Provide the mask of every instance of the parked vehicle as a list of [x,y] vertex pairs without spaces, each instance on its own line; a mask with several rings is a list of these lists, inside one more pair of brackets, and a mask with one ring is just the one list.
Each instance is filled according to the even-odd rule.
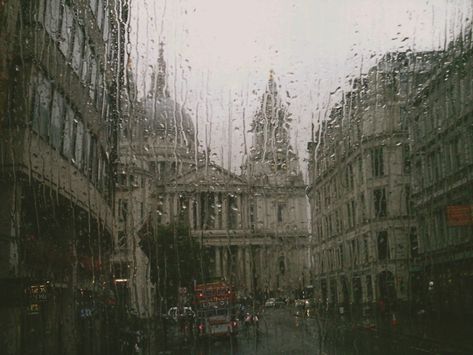
[[286,305],[286,303],[284,299],[282,298],[276,298],[275,301],[275,307],[278,308]]
[[276,305],[276,299],[274,298],[268,298],[265,303],[265,307],[269,308],[271,307],[275,307]]
[[189,317],[193,318],[195,317],[195,313],[192,309],[191,307],[183,307],[180,311],[178,307],[171,307],[168,311],[167,316],[176,322],[178,322],[179,318],[184,317]]

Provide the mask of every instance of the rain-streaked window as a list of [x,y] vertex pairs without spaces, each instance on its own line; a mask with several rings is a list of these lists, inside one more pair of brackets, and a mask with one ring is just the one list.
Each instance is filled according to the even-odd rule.
[[473,27],[471,0],[339,0],[226,1],[222,0],[4,0],[0,2],[0,290],[0,347],[5,354],[379,354],[472,354],[473,276]]

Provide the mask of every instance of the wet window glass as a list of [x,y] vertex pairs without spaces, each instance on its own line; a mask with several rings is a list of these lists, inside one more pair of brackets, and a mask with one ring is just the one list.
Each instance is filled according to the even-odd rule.
[[473,54],[473,6],[470,0],[339,0],[226,1],[222,0],[0,0],[0,322],[2,354],[382,354],[471,354],[473,302]]

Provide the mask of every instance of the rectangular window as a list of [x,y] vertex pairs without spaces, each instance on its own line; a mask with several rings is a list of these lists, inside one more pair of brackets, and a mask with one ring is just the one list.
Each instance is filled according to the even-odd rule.
[[450,173],[454,172],[460,168],[462,164],[462,156],[461,158],[462,151],[459,137],[456,137],[449,142],[450,152],[450,169],[451,169]]
[[254,203],[250,203],[249,211],[250,227],[250,228],[254,230],[255,228],[256,219],[255,212],[255,207]]
[[411,170],[411,159],[410,148],[408,144],[404,144],[403,147],[403,153],[402,151],[403,159],[403,173],[406,174],[410,174]]
[[367,297],[367,301],[370,302],[373,300],[373,296],[372,281],[371,275],[367,275],[366,277],[366,281]]
[[91,136],[89,132],[85,129],[84,132],[83,142],[82,163],[82,169],[86,176],[89,176],[90,170],[89,162],[90,154],[90,146]]
[[388,259],[389,259],[389,250],[388,235],[387,231],[380,231],[377,236],[378,254],[378,259],[382,261]]
[[345,184],[348,191],[352,191],[354,187],[354,181],[352,164],[348,164],[346,170]]
[[91,136],[90,141],[89,160],[88,165],[89,169],[89,173],[88,175],[91,180],[94,184],[97,180],[97,140],[95,136]]
[[103,78],[104,77],[101,71],[99,69],[98,73],[97,82],[97,87],[96,104],[97,110],[101,111],[103,98],[103,91],[104,87]]
[[405,199],[405,211],[407,215],[410,215],[413,210],[412,206],[413,202],[411,198],[411,186],[409,185],[405,185],[404,189]]
[[118,249],[121,250],[126,250],[127,248],[127,242],[126,233],[123,231],[119,231],[118,234]]
[[410,243],[411,257],[417,257],[419,254],[418,238],[417,234],[417,230],[415,227],[411,227],[413,228],[410,228],[410,235],[409,240],[410,238]]
[[198,204],[196,199],[194,197],[192,200],[192,225],[193,229],[197,229],[198,227]]
[[361,193],[359,196],[360,205],[360,209],[361,223],[364,223],[366,220],[366,206],[364,193]]
[[277,211],[277,221],[278,223],[282,223],[283,222],[283,218],[285,206],[285,204],[279,203],[278,202]]
[[372,148],[371,152],[372,174],[373,177],[379,177],[384,176],[384,164],[383,147]]
[[58,150],[61,148],[62,132],[63,128],[64,110],[64,97],[58,91],[54,91],[52,107],[51,114],[50,142],[52,146]]
[[408,110],[405,105],[400,105],[400,129],[405,132],[409,131],[408,130],[408,120],[409,114]]
[[75,132],[76,133],[75,140],[74,159],[75,165],[80,168],[81,168],[82,164],[82,156],[84,136],[84,126],[82,122],[78,121],[75,122],[77,122]]
[[96,99],[95,98],[96,89],[97,81],[97,63],[95,59],[91,59],[90,62],[90,70],[89,95],[92,100]]
[[373,190],[374,207],[375,217],[377,218],[382,217],[386,217],[387,215],[387,209],[386,192],[385,188],[381,188],[383,189],[377,189]]
[[75,71],[77,75],[81,75],[81,71],[83,58],[82,56],[84,44],[84,33],[82,28],[76,21],[75,27],[74,40],[72,54],[72,67],[74,71]]
[[75,148],[75,139],[73,139],[73,133],[74,113],[71,107],[66,103],[64,126],[63,140],[62,145],[62,152],[65,157],[69,159],[73,157],[72,149],[73,145]]
[[124,222],[127,220],[128,210],[128,201],[124,199],[119,199],[118,212],[118,218],[120,222]]
[[84,54],[82,58],[82,65],[81,80],[84,85],[87,85],[89,78],[90,74],[89,65],[89,61],[94,59],[92,51],[90,46],[88,42],[84,40],[84,48],[83,50]]
[[349,203],[351,203],[352,219],[353,226],[356,225],[356,216],[357,218],[356,211],[356,203],[354,199]]
[[51,86],[51,82],[45,77],[41,74],[39,74],[36,81],[36,87],[34,99],[33,116],[33,123],[32,121],[33,130],[40,134],[40,136],[44,138],[48,138],[49,132],[50,116],[51,94],[52,87]]
[[72,41],[72,37],[73,25],[74,20],[73,13],[70,7],[66,3],[63,6],[63,13],[61,29],[61,33],[59,43],[59,49],[68,60],[69,60]]

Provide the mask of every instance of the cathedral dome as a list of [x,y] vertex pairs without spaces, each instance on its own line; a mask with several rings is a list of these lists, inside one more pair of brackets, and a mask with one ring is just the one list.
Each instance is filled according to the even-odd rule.
[[192,147],[193,145],[195,132],[192,119],[185,108],[171,98],[168,89],[167,81],[166,64],[164,57],[164,43],[161,41],[159,56],[156,71],[152,76],[152,81],[151,90],[148,94],[146,106],[146,116],[148,117],[147,128],[150,135],[155,135],[170,141],[176,141],[180,144]]
[[149,132],[161,136],[176,137],[189,141],[193,141],[195,132],[192,118],[182,106],[169,97],[164,96],[153,100],[149,100],[147,106],[147,112],[148,122],[147,127]]

